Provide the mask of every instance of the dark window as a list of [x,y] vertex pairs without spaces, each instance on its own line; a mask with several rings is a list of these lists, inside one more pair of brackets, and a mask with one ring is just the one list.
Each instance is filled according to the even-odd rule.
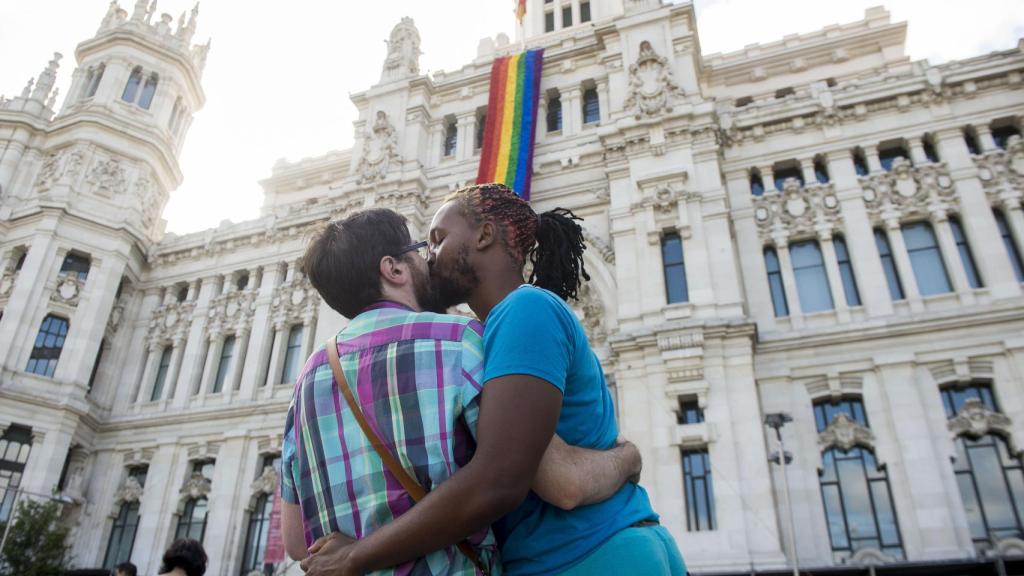
[[[271,494],[263,494],[257,498],[250,511],[241,571],[242,576],[246,575],[253,571],[259,571],[264,572],[268,566],[263,562],[269,532],[270,518],[275,496]],[[262,458],[260,468],[257,472],[257,477],[262,474],[265,467],[270,466],[280,470],[280,457],[275,455],[269,455]]]
[[1019,252],[1011,231],[1004,215],[1000,210],[992,210],[1002,239],[1016,277],[1019,282],[1024,282],[1024,263]]
[[186,301],[188,296],[188,292],[189,290],[187,286],[181,286],[178,290],[176,297],[177,302],[181,303]]
[[835,78],[830,77],[825,80],[827,88],[828,87],[835,87],[837,84]]
[[16,272],[21,270],[24,264],[28,252],[22,252],[19,256],[16,262],[15,269]]
[[856,150],[853,154],[853,160],[856,176],[867,176],[870,172],[869,168],[863,154],[860,150]]
[[140,506],[138,502],[126,502],[121,505],[118,513],[113,522],[103,563],[103,568],[111,570],[118,564],[129,561],[133,547],[139,521],[139,510]]
[[749,178],[752,196],[762,196],[764,193],[764,186],[762,178],[759,172],[755,169],[751,170]]
[[5,524],[12,514],[15,497],[22,480],[22,476],[28,459],[32,444],[31,429],[16,425],[11,425],[0,438],[0,524]]
[[804,186],[805,184],[802,172],[798,167],[784,167],[782,168],[773,169],[774,184],[776,189],[781,191],[784,187],[785,181],[790,178],[796,179],[799,183],[800,186]]
[[122,94],[122,100],[130,103],[134,102],[142,80],[142,72],[141,67],[136,66],[132,71]]
[[779,89],[775,92],[775,99],[781,99],[795,94],[794,88],[790,87],[787,87]]
[[44,318],[38,333],[26,368],[27,372],[49,377],[53,377],[69,328],[68,320],[53,315],[49,315]]
[[684,485],[687,513],[687,531],[703,531],[714,530],[716,526],[714,498],[712,482],[712,472],[707,449],[699,450],[685,450],[681,453],[683,466]]
[[591,21],[590,1],[584,1],[580,3],[580,19],[583,23]]
[[476,121],[475,149],[479,149],[482,147],[486,124],[486,112],[478,114]]
[[879,150],[879,158],[882,168],[886,171],[890,171],[894,162],[898,158],[902,158],[909,161],[909,156],[903,147],[891,147]]
[[848,397],[837,401],[815,403],[814,408],[816,428],[819,433],[823,432],[827,427],[835,418],[840,413],[847,415],[850,419],[864,427],[869,427],[862,400],[854,397]]
[[242,272],[238,277],[236,283],[236,287],[238,291],[244,290],[248,287],[250,278],[248,272]]
[[197,498],[190,498],[185,502],[183,512],[179,517],[177,526],[175,532],[175,539],[184,538],[191,538],[196,540],[202,542],[205,532],[208,509],[207,499],[203,497]]
[[792,244],[790,248],[790,255],[801,309],[804,313],[809,313],[833,309],[833,303],[824,263],[819,244],[815,241],[805,241]]
[[90,258],[76,253],[70,253],[65,256],[60,269],[60,274],[72,275],[76,275],[80,281],[86,281],[90,268]]
[[95,359],[90,375],[87,388],[87,394],[90,393],[94,386],[103,355],[106,344],[106,340],[101,340],[100,346]]
[[562,103],[559,95],[556,95],[549,98],[546,118],[547,132],[554,132],[562,130]]
[[929,162],[936,163],[940,161],[938,154],[931,137],[925,137],[922,144],[925,155]]
[[156,73],[152,73],[146,80],[139,101],[139,106],[144,109],[148,110],[150,107],[159,81],[159,77]]
[[545,13],[545,32],[551,32],[555,30],[555,25],[554,12],[550,10]]
[[677,233],[665,234],[662,240],[662,254],[667,300],[669,304],[688,301],[688,289],[686,277],[682,239]]
[[975,131],[970,127],[963,128],[963,136],[965,144],[967,147],[970,154],[975,155],[980,154],[980,147],[978,143]]
[[842,560],[850,559],[860,549],[873,548],[899,559],[904,558],[899,529],[886,470],[879,465],[872,452],[859,446],[846,452],[831,447],[823,453],[823,467],[819,474],[822,495],[833,553],[836,558]]
[[96,93],[101,80],[105,71],[105,64],[101,63],[95,69],[91,69],[88,76],[85,97],[88,98],[93,97]]
[[967,278],[969,285],[973,288],[982,288],[983,284],[975,264],[974,259],[959,219],[954,217],[949,219],[951,229]]
[[841,235],[834,238],[834,245],[839,269],[844,291],[844,295],[848,306],[859,306],[861,303],[853,269],[849,254],[845,240]]
[[302,325],[296,325],[290,328],[288,335],[287,346],[285,352],[284,362],[281,379],[281,383],[293,383],[298,376],[298,372],[301,366],[302,343],[304,330]]
[[172,354],[172,348],[168,346],[163,349],[159,362],[158,370],[156,374],[152,391],[150,401],[156,401],[161,400],[166,382]]
[[902,230],[908,254],[921,295],[926,296],[950,292],[952,290],[944,263],[931,224],[927,222],[919,222],[913,224],[903,225]]
[[966,514],[971,535],[978,549],[990,547],[990,541],[1024,537],[1024,469],[1019,458],[1012,454],[1003,438],[990,434],[977,439],[961,436],[955,441],[956,453],[953,466]]
[[232,362],[236,340],[234,336],[228,336],[223,343],[212,393],[218,393],[223,391],[225,382],[231,370]]
[[600,118],[600,107],[598,95],[596,88],[587,88],[583,94],[583,121],[585,124],[598,122]]
[[1003,125],[1005,126],[996,127],[991,130],[993,140],[996,146],[1001,149],[1006,150],[1010,137],[1020,135],[1019,129],[1011,125]]
[[454,155],[456,151],[458,134],[456,121],[448,121],[445,125],[445,134],[443,146],[443,154],[446,158]]
[[698,400],[694,398],[689,398],[679,397],[679,410],[677,419],[677,423],[682,425],[691,424],[695,424],[704,422],[704,416],[703,411],[699,405]]
[[985,407],[994,412],[1000,411],[990,386],[986,384],[973,383],[966,386],[952,386],[942,389],[941,392],[944,407],[947,418],[953,418],[960,412],[964,405],[969,400],[979,400]]
[[815,158],[813,165],[816,181],[823,184],[829,182],[830,178],[826,164],[821,158]]
[[565,28],[571,27],[573,25],[572,18],[572,13],[571,6],[563,6],[562,9],[562,27]]
[[747,106],[753,102],[753,98],[749,96],[746,96],[736,99],[733,107],[740,108]]
[[773,308],[776,317],[784,317],[789,315],[786,299],[784,284],[782,279],[781,270],[777,254],[774,248],[769,247],[764,249],[764,256]]
[[886,277],[891,298],[895,301],[904,299],[904,295],[901,282],[898,271],[896,267],[886,232],[880,229],[875,229],[874,232],[875,239],[880,258]]

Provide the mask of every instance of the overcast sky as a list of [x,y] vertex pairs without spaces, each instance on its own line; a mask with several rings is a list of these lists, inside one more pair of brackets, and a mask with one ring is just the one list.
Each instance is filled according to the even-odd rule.
[[[295,160],[352,146],[355,112],[347,94],[366,89],[378,80],[386,49],[383,41],[402,16],[413,17],[422,37],[421,71],[454,70],[474,57],[479,39],[502,32],[514,35],[513,0],[389,0],[367,3],[331,0],[292,0],[286,3],[205,0],[201,6],[195,42],[214,40],[203,79],[207,106],[196,115],[180,160],[186,181],[173,194],[165,212],[169,232],[186,233],[215,226],[222,220],[242,221],[258,216],[263,194],[257,180],[267,177],[276,158]],[[57,85],[66,94],[74,64],[74,45],[93,35],[107,9],[105,0],[0,0],[0,94],[18,95],[28,78],[39,74],[55,50],[64,54]],[[909,21],[908,54],[913,58],[940,62],[1011,48],[1024,33],[1024,0],[974,0],[968,3],[937,0],[890,0],[885,3],[895,21]],[[776,40],[787,34],[809,32],[834,23],[846,23],[863,18],[864,9],[880,0],[696,0],[698,29],[704,53],[733,51],[750,43]],[[192,7],[191,0],[160,0],[158,12],[179,13]],[[120,0],[122,7],[131,12],[133,0]]]

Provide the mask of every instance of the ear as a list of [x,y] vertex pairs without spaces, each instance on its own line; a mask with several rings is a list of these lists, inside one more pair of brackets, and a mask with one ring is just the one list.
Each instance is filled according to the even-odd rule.
[[385,256],[381,258],[379,265],[379,272],[382,279],[385,283],[398,286],[403,286],[409,281],[410,276],[407,264],[401,260],[391,256]]
[[477,234],[476,249],[481,251],[486,249],[497,241],[497,227],[492,221],[485,221],[478,227]]

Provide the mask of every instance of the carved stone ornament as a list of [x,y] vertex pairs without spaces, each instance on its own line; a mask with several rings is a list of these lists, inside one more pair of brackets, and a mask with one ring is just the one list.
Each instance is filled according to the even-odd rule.
[[126,187],[126,177],[125,170],[121,162],[115,158],[109,158],[101,161],[94,165],[88,179],[92,192],[96,194],[107,198],[111,198],[123,192]]
[[255,300],[257,294],[256,290],[236,290],[216,297],[210,303],[208,314],[209,321],[207,325],[207,332],[213,334],[234,333],[250,329],[254,312],[256,307]]
[[210,480],[204,476],[201,472],[197,471],[191,474],[184,484],[181,490],[181,494],[193,499],[204,497],[210,493],[211,487]]
[[958,414],[947,422],[948,429],[953,436],[966,435],[976,440],[994,431],[1009,438],[1011,431],[1011,420],[1006,415],[989,410],[981,400],[973,398],[966,401]]
[[12,290],[18,275],[18,271],[15,270],[13,266],[9,266],[4,269],[0,275],[0,298],[5,298],[10,296]]
[[377,111],[374,121],[363,138],[362,149],[362,155],[358,166],[359,184],[368,184],[384,179],[392,161],[399,158],[397,138],[397,134],[387,115],[384,111]]
[[819,434],[818,443],[821,450],[825,450],[829,448],[836,448],[842,451],[848,451],[854,447],[859,446],[870,449],[874,448],[874,438],[872,432],[852,419],[846,413],[838,413],[826,428]]
[[81,174],[85,156],[81,150],[65,148],[58,151],[51,152],[44,161],[36,180],[35,187],[38,192],[42,193],[47,191],[59,182],[70,183]]
[[625,110],[632,110],[636,118],[651,117],[672,111],[672,105],[674,98],[683,96],[683,92],[676,83],[673,77],[669,61],[656,53],[647,40],[641,42],[639,54],[636,62],[630,65],[628,94],[625,104]]
[[596,292],[587,281],[580,286],[578,294],[579,298],[574,306],[587,335],[592,345],[600,344],[606,339],[607,332],[604,326],[604,306]]
[[269,495],[274,494],[277,488],[279,481],[278,473],[273,466],[265,466],[260,477],[255,480],[250,487],[255,495],[265,494]]
[[975,157],[975,163],[978,169],[978,176],[988,195],[999,204],[1006,208],[1018,207],[1024,197],[1024,139],[1014,134],[1008,139],[1006,150],[992,150]]
[[161,199],[157,189],[147,175],[141,175],[136,180],[133,187],[134,193],[134,199],[139,208],[142,220],[143,226],[147,228],[152,226],[159,215],[161,208]]
[[190,326],[195,305],[195,301],[186,301],[184,302],[171,302],[163,305],[155,310],[149,324],[148,338],[149,342],[160,342],[178,339],[184,340]]
[[276,287],[271,302],[271,315],[277,325],[285,325],[309,322],[316,318],[320,300],[311,284],[305,276],[299,276]]
[[786,178],[782,191],[771,189],[765,191],[764,195],[753,198],[754,215],[762,241],[766,242],[774,238],[813,234],[820,229],[832,229],[841,218],[838,199],[832,183],[801,186],[799,181],[794,178]]
[[56,288],[50,297],[51,301],[58,302],[72,307],[77,306],[85,283],[75,274],[67,274],[59,277]]
[[389,38],[386,42],[388,47],[388,53],[383,66],[381,81],[396,80],[419,75],[419,57],[422,53],[420,49],[420,36],[412,18],[404,17],[392,30]]
[[902,157],[894,160],[890,171],[873,174],[860,178],[865,203],[868,211],[876,221],[893,218],[927,215],[934,213],[945,213],[956,201],[955,191],[953,181],[944,163],[930,163],[915,167]]
[[137,480],[134,476],[128,476],[122,486],[115,495],[115,503],[124,503],[139,502],[143,494],[144,490]]
[[699,194],[687,191],[686,186],[688,178],[685,172],[681,178],[673,181],[664,181],[642,186],[642,197],[640,201],[632,205],[632,209],[645,208],[653,208],[657,214],[665,216],[672,214],[680,202],[692,199],[699,199]]

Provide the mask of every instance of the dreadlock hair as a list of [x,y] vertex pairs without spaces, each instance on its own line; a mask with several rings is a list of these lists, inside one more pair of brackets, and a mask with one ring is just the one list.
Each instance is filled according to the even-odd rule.
[[489,220],[495,224],[505,251],[521,269],[528,258],[532,265],[529,283],[551,291],[564,300],[578,299],[578,290],[582,280],[590,280],[583,261],[583,253],[586,248],[582,228],[577,222],[583,220],[567,209],[557,208],[538,215],[528,203],[503,184],[491,183],[465,187],[451,194],[445,201],[458,201],[464,215],[477,225]]

